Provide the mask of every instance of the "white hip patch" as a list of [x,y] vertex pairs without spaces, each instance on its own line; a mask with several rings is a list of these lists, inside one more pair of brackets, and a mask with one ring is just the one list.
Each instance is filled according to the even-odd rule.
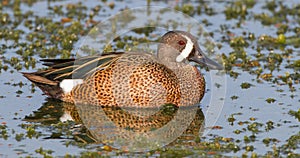
[[74,120],[70,114],[71,113],[64,112],[64,113],[59,119],[61,122],[74,121]]
[[187,42],[186,45],[182,52],[177,56],[176,61],[177,62],[181,62],[189,56],[192,51],[194,46],[192,40],[188,37],[184,35],[182,35],[186,38]]
[[64,93],[68,93],[76,86],[83,83],[83,79],[64,79],[64,81],[63,79],[61,83],[60,81],[60,86],[62,89]]

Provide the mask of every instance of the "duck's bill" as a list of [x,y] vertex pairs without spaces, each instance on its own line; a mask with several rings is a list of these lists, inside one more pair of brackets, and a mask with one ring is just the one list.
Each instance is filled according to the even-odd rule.
[[223,68],[223,66],[212,60],[206,57],[201,57],[203,58],[198,59],[200,58],[193,60],[193,61],[203,66],[205,66],[211,70],[222,70]]
[[210,69],[211,70],[223,70],[223,66],[216,62],[212,60],[207,57],[202,53],[201,54],[201,49],[200,51],[196,51],[193,56],[189,57],[189,60],[192,61],[196,62],[197,63]]

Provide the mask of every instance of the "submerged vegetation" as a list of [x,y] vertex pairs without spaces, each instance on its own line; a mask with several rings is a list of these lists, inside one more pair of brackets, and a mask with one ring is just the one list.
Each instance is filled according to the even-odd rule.
[[[196,19],[210,30],[207,34],[213,37],[217,44],[206,46],[218,47],[220,56],[226,75],[234,81],[241,78],[246,79],[234,86],[237,90],[233,93],[229,92],[230,104],[244,112],[226,114],[226,123],[210,127],[213,133],[189,142],[180,142],[152,151],[141,153],[131,153],[127,151],[118,150],[106,145],[95,145],[87,130],[75,121],[62,122],[58,119],[63,115],[65,109],[59,101],[48,100],[37,110],[23,118],[17,130],[8,125],[1,110],[0,117],[0,148],[7,141],[17,142],[21,143],[26,140],[63,140],[55,142],[62,147],[72,147],[83,150],[77,153],[66,153],[58,156],[72,157],[74,156],[89,157],[114,156],[122,155],[127,156],[160,156],[164,157],[213,156],[219,157],[226,156],[261,157],[299,157],[300,141],[299,123],[300,119],[299,97],[300,63],[300,3],[273,0],[263,1],[247,0],[225,1],[218,4],[208,1],[201,1],[190,3],[180,2],[172,4],[162,4],[156,1],[147,0],[147,5],[153,5],[160,4],[182,12]],[[128,4],[124,5],[121,1],[111,2],[104,0],[100,1],[98,5],[91,5],[87,2],[21,0],[2,0],[0,6],[0,87],[4,85],[19,88],[11,93],[0,93],[0,102],[8,97],[6,95],[14,95],[19,98],[24,96],[30,100],[36,91],[34,86],[28,83],[18,82],[3,79],[6,73],[13,74],[20,71],[28,71],[41,68],[40,58],[70,58],[75,56],[74,48],[80,44],[80,39],[89,33],[93,27],[107,17],[132,6]],[[129,50],[138,44],[158,40],[156,29],[148,27],[147,29],[134,29],[131,34],[116,38],[112,43],[106,45],[104,51]],[[261,98],[260,108],[251,107],[252,103],[250,99],[239,103],[243,94],[263,84],[270,85],[276,95],[271,95],[267,98]],[[37,157],[35,156],[56,157],[56,152],[46,146],[35,146],[34,153],[22,150],[16,151],[20,156]],[[266,119],[257,119],[253,112],[261,110],[269,111],[271,106],[278,106],[283,109],[282,118]],[[289,138],[281,139],[264,134],[276,130],[283,132],[282,125],[293,130]],[[98,52],[82,46],[82,50],[94,54]],[[297,101],[281,101],[281,97],[287,95],[292,100]],[[43,4],[45,10],[41,11],[33,6],[37,6]],[[233,135],[229,136],[225,133],[219,132],[225,129]],[[12,114],[14,118],[18,118],[19,111]],[[135,18],[128,15],[124,21]],[[180,22],[173,24],[171,28],[175,28]],[[245,74],[253,78],[243,77]],[[31,91],[29,95],[23,91]],[[248,108],[250,113],[243,111]],[[213,6],[221,7],[221,10]],[[267,148],[263,152],[261,148]],[[290,122],[297,122],[297,125]],[[223,22],[219,23],[220,18]]]

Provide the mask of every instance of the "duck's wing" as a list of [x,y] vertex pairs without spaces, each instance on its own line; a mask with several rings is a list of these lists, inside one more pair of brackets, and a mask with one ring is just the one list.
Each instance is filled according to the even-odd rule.
[[88,56],[77,59],[42,59],[43,64],[49,68],[35,72],[31,73],[22,73],[25,77],[38,86],[43,92],[51,97],[58,98],[62,92],[61,88],[59,87],[59,83],[66,79],[83,79],[90,74],[94,73],[93,72],[105,69],[111,65],[114,62],[120,58],[123,52],[116,52],[112,53],[99,55]]

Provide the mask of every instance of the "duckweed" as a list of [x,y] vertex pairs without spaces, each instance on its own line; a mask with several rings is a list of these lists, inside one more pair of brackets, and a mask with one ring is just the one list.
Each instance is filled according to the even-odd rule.
[[243,131],[237,129],[235,130],[234,131],[235,134],[239,134]]
[[299,123],[300,121],[300,109],[299,107],[298,111],[290,110],[288,113],[298,119]]
[[[284,144],[282,148],[285,149],[290,149],[294,150],[298,148],[299,148],[300,132],[296,133],[298,134],[293,135],[289,138],[288,139],[286,144]],[[292,151],[291,154],[293,155]],[[285,150],[288,151],[290,150]]]
[[255,4],[256,2],[253,0],[249,0],[243,1],[237,0],[239,1],[231,2],[231,5],[227,7],[226,8],[224,12],[226,16],[226,18],[227,20],[240,18],[241,19],[245,19],[247,14],[248,14],[247,8],[252,8]]
[[236,120],[233,116],[232,114],[227,120],[229,122],[230,122],[231,125],[233,125],[233,122]]
[[286,38],[284,34],[279,34],[276,40],[276,43],[281,44],[285,44],[286,42]]
[[300,68],[300,60],[295,60],[292,65],[292,67],[296,68]]
[[247,145],[245,148],[245,150],[249,152],[249,151],[253,151],[254,149],[253,145]]
[[243,37],[235,37],[231,39],[230,42],[230,46],[233,47],[247,47],[249,45]]
[[23,91],[19,90],[15,92],[17,93],[15,94],[19,94],[19,95],[23,93]]
[[195,13],[193,5],[189,4],[185,4],[181,7],[177,5],[175,8],[175,10],[181,11],[182,12],[186,14],[191,16]]
[[271,145],[270,144],[270,143],[274,143],[278,142],[278,140],[274,138],[270,138],[269,137],[265,138],[261,141],[267,146]]
[[269,25],[279,23],[283,21],[285,19],[275,17],[271,17],[271,16],[265,13],[261,13],[263,14],[259,14],[255,16],[256,19],[260,19],[262,23],[262,24],[267,25]]
[[266,124],[266,128],[265,126],[266,131],[268,131],[272,129],[274,129],[274,122],[272,121],[268,121]]
[[[290,27],[286,24],[280,24],[278,28],[277,33],[279,36],[283,36],[281,37],[277,37],[280,38],[284,38],[285,41],[285,37],[284,34],[287,33],[287,32],[289,28]],[[284,42],[283,44],[285,44]]]
[[5,124],[3,125],[0,124],[0,131],[1,133],[0,138],[5,139],[3,140],[7,140],[9,136],[8,134],[7,127]]
[[258,122],[254,122],[250,124],[247,126],[247,128],[248,130],[255,134],[261,132],[261,130],[259,128],[263,126],[263,124]]
[[239,97],[235,95],[230,97],[232,98],[230,99],[235,100],[239,98]]
[[29,127],[25,130],[27,130],[26,137],[30,138],[30,139],[34,138],[38,138],[40,135],[40,133],[36,132],[35,128],[31,127]]
[[245,82],[244,82],[240,85],[242,89],[247,89],[251,87],[252,86],[254,86],[252,84]]
[[[258,74],[259,77],[267,81],[271,81],[271,80],[273,76],[272,74],[268,73],[264,74],[260,74],[262,75]],[[259,71],[261,72],[263,70],[260,69]]]
[[22,133],[19,133],[21,134],[16,134],[15,137],[16,141],[20,141],[24,139],[24,135],[26,134]]
[[268,103],[274,103],[276,100],[277,99],[271,98],[267,98],[266,101]]
[[52,157],[51,154],[55,151],[50,150],[46,150],[41,147],[40,148],[35,150],[35,152],[41,155],[46,158],[51,158]]

